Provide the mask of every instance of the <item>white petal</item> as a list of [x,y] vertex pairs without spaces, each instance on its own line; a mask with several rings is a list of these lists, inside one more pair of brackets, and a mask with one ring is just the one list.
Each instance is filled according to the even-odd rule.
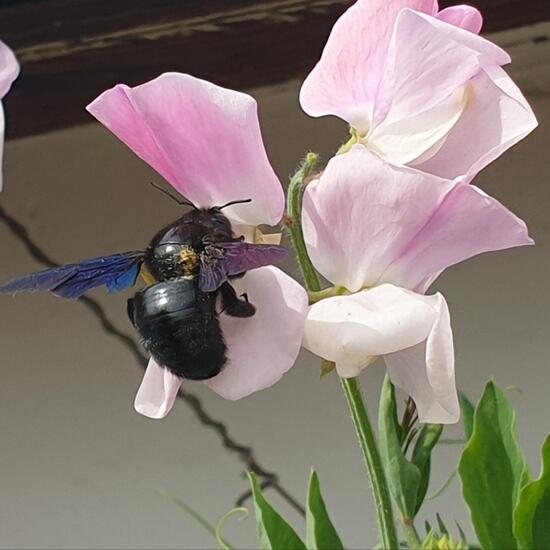
[[389,123],[383,122],[367,137],[367,146],[380,153],[385,159],[394,164],[408,164],[412,165],[426,161],[437,153],[442,146],[446,137],[458,121],[466,108],[469,95],[469,86],[462,86],[440,103],[431,109],[416,115]]
[[136,396],[134,404],[136,411],[143,415],[153,419],[162,419],[171,411],[183,380],[172,373],[167,369],[159,365],[151,358]]
[[322,358],[335,362],[339,374],[344,377],[356,376],[371,362],[372,357],[393,353],[409,348],[426,340],[436,320],[437,312],[435,305],[438,298],[423,296],[389,284],[387,284],[350,295],[329,298],[311,306],[307,318],[303,346]]
[[256,308],[254,316],[247,318],[237,318],[221,314],[220,321],[227,347],[227,364],[221,373],[214,378],[205,382],[211,389],[226,399],[236,400],[268,387],[277,382],[294,364],[300,349],[308,302],[307,293],[296,281],[275,267],[269,266],[249,271],[243,278],[232,282],[238,295],[246,293],[249,300]]
[[452,129],[439,151],[423,162],[415,164],[420,170],[451,178],[467,174],[470,180],[482,169],[531,132],[537,125],[536,117],[521,92],[503,69],[497,66],[486,67],[469,83],[472,88],[472,97],[460,119]]
[[460,415],[460,411],[455,382],[453,337],[447,305],[442,295],[438,294],[429,298],[435,299],[434,306],[437,312],[435,321],[426,340],[410,348],[385,355],[385,360],[390,377],[393,383],[413,398],[417,407],[420,422],[429,423],[454,423],[458,421]]

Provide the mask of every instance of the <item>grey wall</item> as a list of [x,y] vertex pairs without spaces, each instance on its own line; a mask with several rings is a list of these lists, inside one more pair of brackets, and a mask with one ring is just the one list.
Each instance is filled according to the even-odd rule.
[[[0,299],[0,546],[8,548],[211,548],[213,539],[169,501],[154,494],[160,488],[186,500],[215,522],[246,488],[239,459],[222,447],[216,434],[202,426],[186,404],[179,402],[171,415],[162,422],[149,421],[133,412],[132,402],[142,374],[131,354],[105,331],[85,306],[42,295]],[[550,133],[549,45],[530,41],[549,32],[545,26],[498,36],[516,58],[512,73],[528,94],[543,127],[479,176],[477,183],[526,220],[538,246],[485,255],[448,270],[433,287],[446,295],[453,316],[459,385],[476,399],[487,379],[494,376],[501,386],[518,385],[523,393],[510,393],[519,412],[518,427],[531,464],[538,469],[540,443],[550,428],[547,393],[550,386],[550,312],[549,308],[550,244],[548,164]],[[5,188],[0,199],[2,206],[25,224],[32,236],[49,255],[62,262],[144,246],[155,230],[178,215],[178,209],[147,184],[161,179],[98,124],[8,143],[5,154]],[[335,376],[319,381],[317,360],[305,354],[279,385],[239,402],[226,402],[197,383],[187,387],[201,397],[209,413],[225,422],[234,438],[253,446],[261,463],[278,472],[284,485],[303,500],[310,465],[318,468],[329,507],[348,547],[359,548],[374,544],[376,535],[374,513],[354,436]],[[347,131],[336,120],[311,120],[299,111],[296,82],[279,87],[257,91],[267,148],[280,177],[287,178],[306,149],[318,150],[327,159]],[[40,268],[4,224],[0,224],[0,280]],[[467,522],[467,513],[459,500],[459,482],[439,500],[425,507],[426,518],[441,510],[445,518]],[[125,313],[125,295],[107,296],[101,290],[94,294],[117,327],[132,335]],[[439,487],[457,462],[458,448],[446,446],[437,451],[433,488]],[[361,378],[374,414],[383,368],[376,363]],[[236,545],[254,547],[254,523],[250,520],[227,528],[227,535]],[[298,516],[269,493],[302,529]],[[460,435],[460,429],[449,429],[448,437]]]

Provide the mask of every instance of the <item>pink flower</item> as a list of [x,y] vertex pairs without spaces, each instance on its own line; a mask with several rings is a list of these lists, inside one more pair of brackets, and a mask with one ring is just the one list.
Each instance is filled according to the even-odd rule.
[[358,0],[335,24],[319,62],[306,79],[299,94],[303,110],[312,116],[335,115],[347,121],[354,129],[355,140],[376,152],[391,163],[415,166],[422,170],[450,179],[463,175],[471,177],[534,129],[537,123],[532,111],[522,94],[500,66],[511,62],[508,54],[492,43],[478,36],[483,18],[475,8],[468,6],[456,6],[439,11],[437,0]]
[[[15,56],[11,49],[7,45],[0,41],[0,99],[2,99],[8,92],[14,80],[18,77],[20,69],[19,65]],[[2,161],[5,125],[4,111],[0,102],[0,166]],[[2,188],[2,175],[0,170],[0,191]]]
[[361,145],[354,145],[350,152],[332,158],[324,172],[306,187],[303,210],[303,231],[310,258],[319,272],[341,290],[342,295],[325,299],[310,307],[305,330],[304,346],[317,355],[335,363],[338,374],[343,377],[355,377],[378,356],[383,356],[392,381],[415,399],[421,422],[452,423],[459,419],[459,408],[455,385],[453,341],[447,305],[442,295],[424,296],[424,292],[445,268],[483,252],[531,244],[525,224],[497,201],[463,180],[450,181],[409,167],[391,165]]
[[[156,170],[183,195],[198,207],[208,207],[240,199],[252,199],[251,203],[235,205],[224,210],[238,232],[251,237],[256,233],[255,226],[262,224],[274,225],[280,221],[284,210],[284,195],[281,185],[270,164],[262,141],[255,100],[248,95],[223,88],[185,74],[167,73],[147,83],[133,88],[123,85],[118,85],[102,94],[88,106],[88,111]],[[264,267],[249,272],[234,285],[239,295],[245,291],[257,310],[253,317],[242,319],[221,314],[220,320],[228,351],[228,361],[223,371],[205,384],[226,399],[239,399],[274,384],[291,368],[299,352],[307,308],[307,294],[299,284],[275,267]],[[152,418],[164,418],[172,408],[182,380],[151,360],[136,397],[135,406],[137,411]]]

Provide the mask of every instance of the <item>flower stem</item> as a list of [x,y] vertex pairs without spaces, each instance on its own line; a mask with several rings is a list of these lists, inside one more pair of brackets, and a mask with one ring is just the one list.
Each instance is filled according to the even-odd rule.
[[299,169],[291,179],[288,190],[287,197],[287,210],[288,218],[287,225],[296,253],[299,267],[302,273],[305,286],[307,290],[315,292],[320,291],[321,288],[317,274],[308,255],[303,235],[301,220],[302,199],[303,193],[304,181],[312,172],[318,160],[318,155],[310,152]]
[[[345,394],[370,478],[377,512],[381,539],[384,549],[393,550],[399,547],[392,510],[390,495],[375,437],[361,394],[357,380],[353,379],[341,379],[342,388]],[[302,272],[305,286],[311,296],[318,296],[321,288],[317,273],[310,260],[304,240],[301,221],[302,198],[305,178],[311,174],[319,157],[313,153],[309,153],[300,168],[292,178],[287,192],[288,216],[287,224],[296,253],[299,266]],[[335,290],[329,289],[329,293]]]
[[342,379],[341,383],[349,408],[370,479],[376,508],[382,545],[384,549],[398,549],[399,545],[393,515],[390,495],[380,455],[377,446],[372,426],[370,422],[357,379],[353,378]]

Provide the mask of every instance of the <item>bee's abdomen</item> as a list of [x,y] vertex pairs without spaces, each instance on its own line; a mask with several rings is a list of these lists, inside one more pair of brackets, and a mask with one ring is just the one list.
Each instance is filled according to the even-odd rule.
[[132,319],[146,348],[157,361],[178,376],[189,379],[198,380],[212,378],[220,372],[226,361],[226,348],[215,308],[215,294],[200,292],[196,280],[178,279],[155,284],[136,294],[130,305]]

